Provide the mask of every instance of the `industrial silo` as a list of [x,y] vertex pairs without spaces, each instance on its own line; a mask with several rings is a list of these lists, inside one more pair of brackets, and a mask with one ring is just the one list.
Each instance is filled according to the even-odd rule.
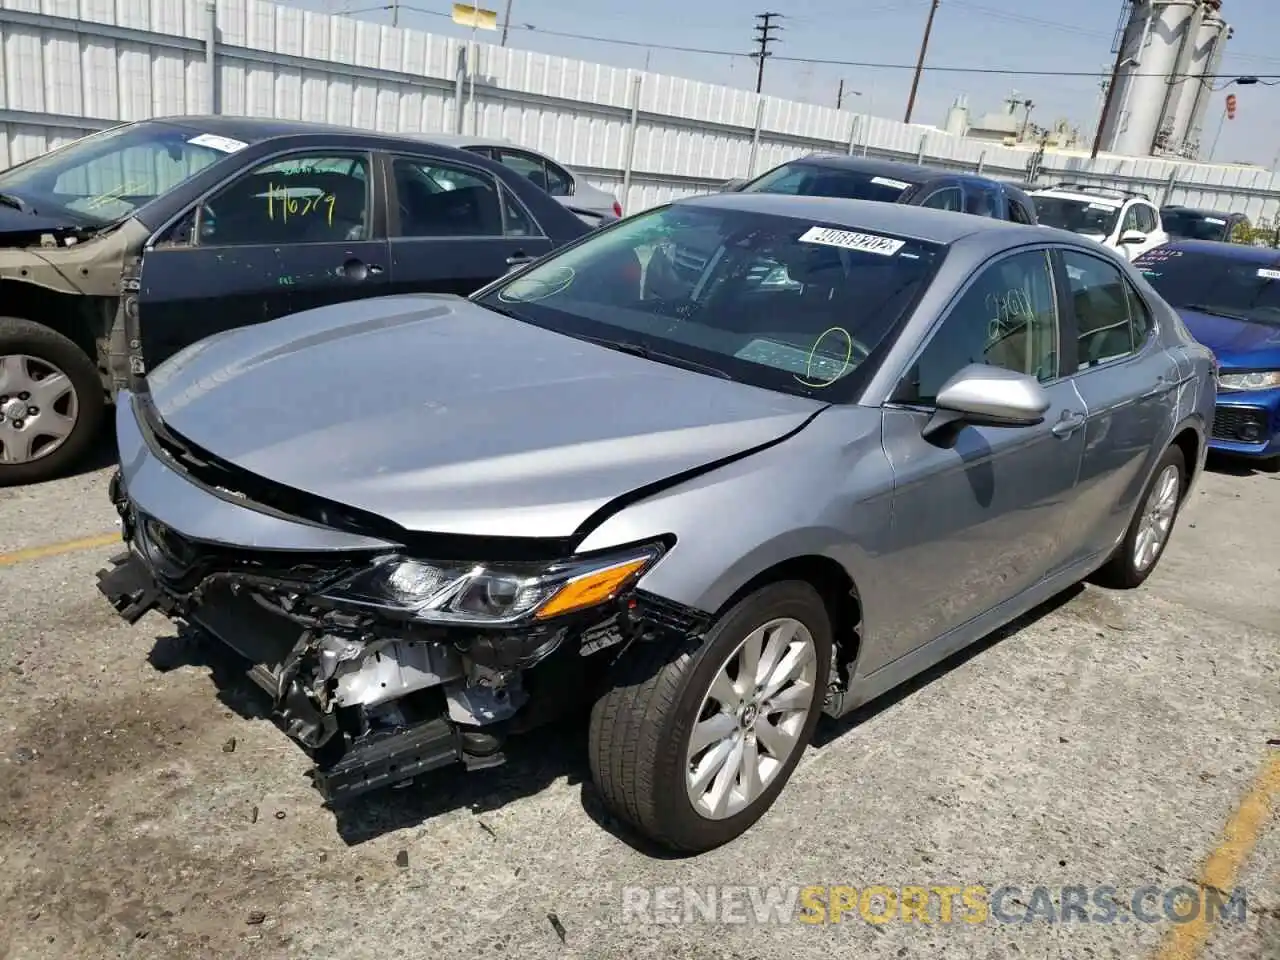
[[[1199,84],[1193,77],[1193,64],[1196,59],[1198,43],[1206,15],[1220,5],[1221,0],[1202,0],[1196,6],[1182,31],[1182,41],[1174,64],[1166,83],[1160,119],[1151,149],[1152,154],[1177,154],[1182,146],[1182,140]],[[1202,55],[1202,68],[1205,59]]]
[[1199,158],[1206,113],[1214,99],[1213,84],[1217,78],[1227,41],[1232,33],[1230,26],[1224,22],[1216,5],[1206,16],[1197,35],[1195,55],[1189,70],[1196,79],[1193,85],[1187,85],[1176,115],[1171,143],[1180,154],[1191,159]]
[[1115,86],[1106,118],[1101,126],[1100,147],[1106,151],[1132,155],[1150,155],[1157,138],[1170,90],[1169,78],[1176,72],[1180,52],[1197,18],[1201,0],[1128,0],[1127,21],[1120,35]]

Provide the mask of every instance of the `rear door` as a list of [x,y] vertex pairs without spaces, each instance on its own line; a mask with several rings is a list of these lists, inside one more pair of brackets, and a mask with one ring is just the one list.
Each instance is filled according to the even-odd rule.
[[228,179],[156,236],[143,255],[140,275],[135,345],[131,345],[131,363],[135,373],[149,370],[181,348],[222,330],[270,320],[303,309],[385,293],[389,277],[387,244],[371,155],[361,151],[307,150],[273,156]]
[[491,171],[450,158],[407,154],[384,157],[391,198],[389,213],[391,290],[397,293],[426,292],[467,295],[519,265],[550,251],[553,244],[528,210]]
[[1177,363],[1156,341],[1152,312],[1113,262],[1072,248],[1061,253],[1062,280],[1075,355],[1066,358],[1075,371],[1072,380],[1086,407],[1085,443],[1080,478],[1078,522],[1084,537],[1081,559],[1110,549],[1126,528],[1149,472],[1162,452],[1162,439],[1172,434],[1174,407],[1171,396],[1180,379]]

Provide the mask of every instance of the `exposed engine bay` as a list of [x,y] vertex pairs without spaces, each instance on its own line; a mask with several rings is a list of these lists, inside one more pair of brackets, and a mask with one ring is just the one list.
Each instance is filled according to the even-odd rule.
[[247,675],[271,697],[276,721],[316,759],[315,784],[329,802],[409,780],[432,768],[459,761],[471,769],[500,765],[507,736],[541,725],[582,701],[609,663],[632,643],[700,630],[701,615],[634,589],[635,581],[663,554],[662,543],[646,544],[605,557],[499,564],[425,561],[394,554],[341,551],[315,553],[217,546],[192,540],[135,508],[117,474],[110,488],[129,548],[98,573],[99,589],[131,624],[153,608],[224,644],[249,663]]

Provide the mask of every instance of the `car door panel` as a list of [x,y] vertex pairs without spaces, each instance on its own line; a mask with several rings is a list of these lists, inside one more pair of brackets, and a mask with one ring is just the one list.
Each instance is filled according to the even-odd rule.
[[390,289],[396,293],[432,292],[465,296],[518,266],[550,251],[553,245],[524,205],[488,171],[432,157],[403,155],[387,158],[387,180],[391,192]]
[[[1082,557],[1109,551],[1124,533],[1153,464],[1162,453],[1161,438],[1172,435],[1170,395],[1182,380],[1177,362],[1156,340],[1149,309],[1116,267],[1101,258],[1073,250],[1062,256],[1079,369],[1072,378],[1086,408],[1085,444],[1079,479],[1080,527],[1085,533]],[[1115,346],[1094,347],[1098,341],[1108,341]]]
[[[140,267],[137,316],[131,320],[131,363],[136,374],[152,368],[185,346],[225,329],[263,322],[305,309],[386,292],[388,249],[380,230],[377,198],[369,180],[370,162],[366,153],[310,150],[272,158],[222,184],[149,244]],[[338,167],[345,162],[361,176],[344,175]]]
[[1051,405],[1042,424],[1030,427],[963,427],[952,446],[938,447],[920,436],[929,413],[892,407],[884,411],[884,445],[895,476],[890,554],[880,558],[891,569],[886,579],[905,586],[895,625],[885,631],[891,659],[909,652],[1026,590],[1072,557],[1073,491],[1085,443],[1082,429],[1054,432],[1054,425],[1081,414],[1082,404],[1070,381],[1048,386]]
[[[883,415],[883,445],[894,474],[892,521],[887,547],[879,561],[900,593],[890,622],[877,631],[887,641],[879,650],[880,662],[862,664],[859,671],[869,673],[1020,595],[1077,556],[1073,495],[1084,446],[1084,405],[1070,380],[1058,377],[1063,341],[1055,276],[1047,249],[1041,247],[998,259],[980,270],[915,357]],[[932,398],[949,377],[970,363],[983,363],[1036,376],[1051,403],[1040,423],[1018,427],[963,425],[949,440],[921,435],[932,413]]]

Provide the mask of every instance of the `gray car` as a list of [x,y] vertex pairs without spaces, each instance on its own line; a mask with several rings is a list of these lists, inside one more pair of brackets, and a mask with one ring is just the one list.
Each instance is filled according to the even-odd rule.
[[[474,769],[500,763],[507,740],[589,700],[590,768],[607,805],[646,836],[677,849],[706,850],[741,834],[774,803],[822,714],[846,714],[1085,577],[1134,588],[1152,572],[1202,465],[1215,395],[1214,362],[1137,272],[1111,252],[1073,234],[911,207],[823,198],[728,194],[677,202],[608,227],[466,298],[421,295],[359,301],[219,334],[175,356],[117,408],[121,471],[111,486],[129,548],[99,574],[100,589],[131,623],[153,608],[201,628],[244,656],[287,730],[317,758],[316,785],[331,803],[456,761]],[[701,250],[693,267],[672,251]]]
[[590,184],[579,172],[571,170],[544,154],[503,139],[444,133],[414,134],[430,142],[479,154],[501,163],[540,187],[585,222],[594,227],[607,225],[621,218],[623,214],[622,206],[613,195]]

